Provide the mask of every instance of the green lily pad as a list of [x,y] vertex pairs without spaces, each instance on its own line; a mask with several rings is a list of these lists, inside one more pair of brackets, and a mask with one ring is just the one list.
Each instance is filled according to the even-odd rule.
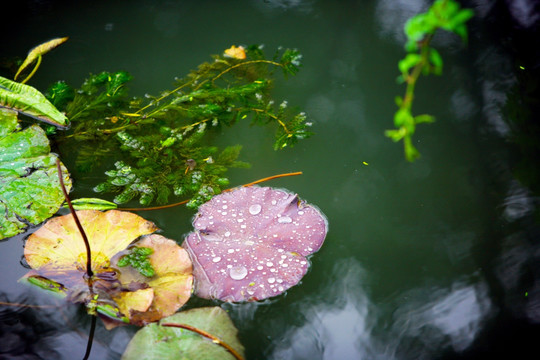
[[[50,153],[50,145],[44,131],[38,126],[34,125],[20,131],[17,119],[17,113],[11,110],[0,108],[0,240],[23,232],[29,224],[39,224],[57,212],[65,199],[59,183],[56,165],[57,156]],[[69,192],[71,182],[67,170],[62,164],[65,185]]]
[[[209,307],[187,310],[159,320],[159,324],[153,323],[146,326],[137,332],[128,345],[122,357],[123,360],[140,359],[152,360],[183,359],[187,360],[191,359],[204,360],[218,359],[223,360],[236,360],[244,358],[244,347],[239,341],[237,335],[238,331],[225,311],[219,307]],[[174,324],[194,329],[193,330],[163,325]]]

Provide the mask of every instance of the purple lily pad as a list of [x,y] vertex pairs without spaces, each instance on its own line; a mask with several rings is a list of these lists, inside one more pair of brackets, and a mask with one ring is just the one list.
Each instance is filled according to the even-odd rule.
[[182,245],[189,253],[193,262],[193,272],[196,283],[195,293],[199,297],[233,302],[259,300],[278,295],[298,283],[308,270],[309,262],[305,257],[319,250],[326,236],[328,225],[325,216],[315,207],[299,200],[298,195],[266,187],[243,187],[216,196],[201,206],[193,221],[194,231],[189,234]]

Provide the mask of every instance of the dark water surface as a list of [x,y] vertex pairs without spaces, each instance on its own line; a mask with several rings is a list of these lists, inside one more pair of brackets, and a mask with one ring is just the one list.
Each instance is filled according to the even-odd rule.
[[[303,176],[278,180],[268,185],[286,188],[319,207],[328,217],[330,230],[323,248],[311,258],[312,267],[301,283],[283,295],[261,303],[230,304],[192,299],[187,306],[218,305],[227,310],[238,328],[249,359],[423,359],[482,358],[508,351],[515,359],[532,350],[539,334],[540,308],[538,198],[538,125],[533,116],[538,107],[538,10],[532,1],[468,1],[478,16],[472,21],[469,45],[465,48],[456,37],[441,33],[434,42],[446,63],[442,77],[420,78],[415,101],[416,112],[436,115],[437,123],[420,126],[414,140],[423,157],[413,164],[405,162],[401,144],[394,144],[382,134],[392,126],[395,96],[404,93],[404,87],[396,84],[397,62],[404,55],[402,27],[407,18],[427,8],[427,0],[322,1],[296,0],[241,1],[32,1],[20,2],[11,22],[1,24],[4,34],[0,57],[24,56],[30,48],[53,37],[70,36],[68,42],[46,56],[31,84],[44,92],[53,81],[64,80],[77,88],[89,72],[126,70],[134,76],[130,93],[140,95],[171,89],[173,80],[233,44],[264,44],[269,54],[279,46],[299,48],[305,64],[297,76],[278,82],[273,96],[307,112],[316,135],[291,149],[273,152],[271,132],[241,124],[223,133],[218,145],[243,143],[242,160],[250,162],[253,168],[230,171],[231,183],[236,185],[282,172],[303,171]],[[0,359],[74,359],[83,357],[90,322],[84,311],[74,306],[46,309],[0,307]],[[27,270],[20,264],[24,234],[0,243],[0,301],[31,304],[57,304],[49,295],[16,282]],[[118,359],[136,329],[128,327],[107,331],[99,323],[91,359]],[[163,235],[180,241],[190,231],[192,212],[182,207],[142,214],[163,229]],[[91,188],[103,178],[101,172],[80,177],[75,173],[74,197],[92,195]],[[68,168],[73,168],[73,149],[59,149]]]

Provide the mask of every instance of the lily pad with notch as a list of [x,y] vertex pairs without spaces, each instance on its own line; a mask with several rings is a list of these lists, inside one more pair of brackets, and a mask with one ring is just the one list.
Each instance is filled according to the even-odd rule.
[[[29,237],[25,245],[24,254],[27,262],[32,269],[24,278],[34,284],[38,282],[55,291],[63,293],[71,303],[84,303],[91,313],[98,311],[108,329],[124,323],[143,325],[174,313],[190,298],[193,280],[191,262],[186,251],[171,240],[156,234],[149,235],[158,229],[154,224],[135,214],[123,211],[113,210],[102,212],[94,210],[77,210],[77,215],[90,243],[93,277],[89,280],[86,275],[86,250],[84,242],[71,214],[50,219],[38,230]],[[132,248],[141,248],[150,249],[145,259],[152,267],[153,273],[147,276],[131,266],[118,267],[118,261],[128,254]]]
[[122,360],[141,359],[153,360],[182,359],[196,359],[201,360],[205,359],[240,360],[244,358],[244,348],[237,336],[238,331],[225,311],[218,307],[205,307],[192,309],[180,312],[166,318],[161,319],[159,323],[150,324],[139,330],[131,340],[122,356]]
[[189,234],[182,245],[189,253],[193,261],[196,296],[234,302],[260,300],[278,295],[298,283],[307,272],[309,265],[307,257],[320,249],[326,236],[328,226],[326,218],[316,207],[300,200],[296,194],[270,188],[253,186],[239,188],[216,196],[201,206],[193,221],[195,231]]

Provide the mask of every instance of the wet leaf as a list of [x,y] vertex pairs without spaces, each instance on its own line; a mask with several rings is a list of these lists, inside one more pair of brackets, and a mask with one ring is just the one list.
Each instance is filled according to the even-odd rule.
[[[82,281],[85,285],[84,279],[78,276],[86,270],[86,250],[84,242],[71,214],[63,216],[56,217],[49,220],[37,231],[30,236],[25,245],[24,254],[29,266],[44,276],[59,282],[68,288]],[[88,238],[91,247],[92,269],[97,274],[110,267],[110,260],[114,255],[123,250],[134,240],[140,236],[151,233],[157,229],[154,224],[133,213],[114,210],[103,212],[92,210],[80,210],[77,214]]]
[[[40,127],[35,125],[18,132],[17,113],[11,110],[0,108],[0,239],[13,236],[24,231],[28,226],[27,222],[31,224],[38,224],[56,213],[65,199],[59,184],[56,166],[56,155],[50,153],[50,145],[45,133]],[[71,182],[65,168],[63,167],[64,179],[67,189],[71,188]]]
[[[153,291],[153,301],[146,311],[131,309],[130,323],[140,325],[154,321],[173,314],[188,301],[191,295],[193,281],[191,261],[187,252],[175,242],[160,235],[154,234],[144,237],[132,246],[136,247],[153,249],[153,253],[147,256],[155,273],[151,278],[147,278],[135,269],[122,269],[120,280],[122,284],[139,283],[147,284]],[[113,258],[112,265],[114,268],[119,260],[124,255],[124,251]],[[124,306],[123,302],[128,298],[120,299],[115,299],[122,310]],[[127,316],[129,313],[123,311]]]
[[96,198],[78,198],[80,199],[75,199],[71,201],[73,206],[77,210],[109,210],[116,209],[118,206],[114,203],[102,199]]
[[[183,359],[211,360],[215,359],[226,360],[242,359],[244,355],[244,348],[237,338],[237,330],[225,311],[218,307],[199,308],[181,312],[161,320],[159,324],[155,323],[146,326],[137,332],[128,345],[122,357],[123,360],[142,359],[152,360]],[[187,329],[161,325],[170,324],[186,325],[210,336],[208,337]],[[233,350],[227,350],[227,346]]]
[[[174,313],[190,298],[193,280],[191,262],[186,251],[174,242],[159,235],[144,236],[132,244],[139,236],[149,234],[157,230],[154,224],[133,213],[114,210],[103,212],[92,210],[76,211],[90,244],[94,276],[92,280],[93,294],[90,293],[85,275],[86,267],[86,251],[84,243],[71,214],[53,218],[27,239],[24,252],[27,263],[34,269],[26,276],[34,282],[38,277],[47,288],[52,281],[66,290],[68,301],[86,304],[90,313],[96,307],[98,312],[108,318],[103,318],[107,328],[112,328],[124,322],[139,325],[143,325]],[[151,253],[147,258],[155,273],[150,277],[145,276],[131,266],[120,267],[117,262],[134,247],[151,249]]]
[[306,257],[320,249],[327,232],[327,221],[323,214],[315,207],[299,200],[297,195],[267,187],[244,187],[220,194],[201,206],[193,222],[195,231],[189,234],[182,246],[188,250],[193,262],[197,296],[205,298],[212,298],[228,301],[238,301],[259,300],[278,295],[298,283],[307,271],[309,265]]
[[31,86],[9,80],[0,76],[0,108],[2,107],[14,110],[23,114],[45,122],[61,128],[66,128],[69,124],[67,117],[56,109],[41,92]]
[[14,77],[14,79],[17,79],[18,75],[27,67],[34,62],[44,54],[55,48],[61,44],[68,40],[68,37],[64,37],[62,38],[55,38],[37,46],[30,51],[27,56],[23,63],[19,68],[17,72]]

